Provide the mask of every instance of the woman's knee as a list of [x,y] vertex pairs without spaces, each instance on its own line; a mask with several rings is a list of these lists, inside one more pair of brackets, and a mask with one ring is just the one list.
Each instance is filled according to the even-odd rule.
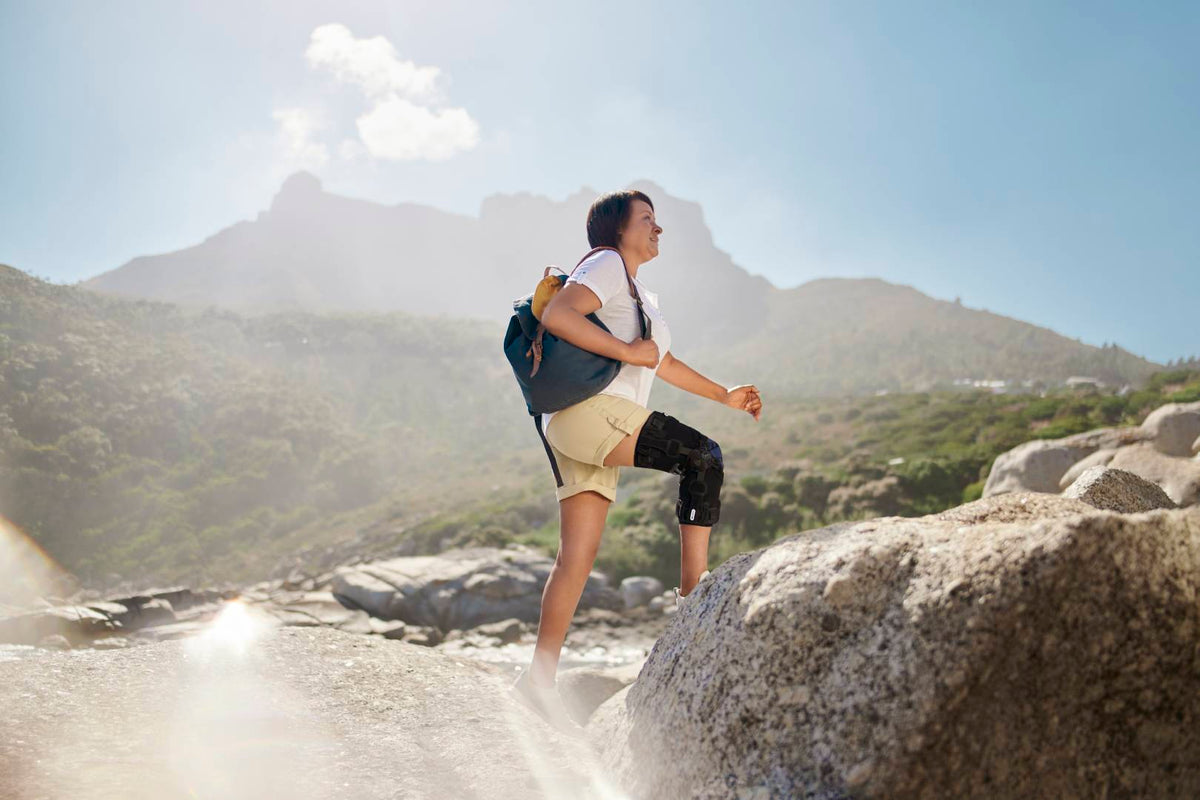
[[670,472],[680,476],[680,497],[676,507],[677,517],[681,523],[706,526],[715,523],[719,516],[719,496],[723,481],[723,456],[717,442],[671,416],[654,411],[643,426],[635,448],[635,466]]
[[712,526],[719,520],[720,504],[720,494],[723,484],[723,457],[719,446],[714,440],[704,437],[689,455],[689,466],[681,476],[678,500],[676,506],[677,519],[684,524]]

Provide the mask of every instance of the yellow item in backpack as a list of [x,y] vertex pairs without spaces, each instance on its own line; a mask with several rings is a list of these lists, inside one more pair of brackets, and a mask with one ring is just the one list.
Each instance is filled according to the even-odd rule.
[[531,305],[531,311],[535,319],[541,320],[542,313],[550,301],[565,284],[566,275],[551,275],[550,271],[557,268],[549,266],[545,269],[543,278],[538,284],[534,293]]

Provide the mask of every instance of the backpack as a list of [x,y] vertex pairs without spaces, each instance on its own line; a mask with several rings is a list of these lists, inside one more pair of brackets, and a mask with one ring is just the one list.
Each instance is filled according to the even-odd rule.
[[[513,301],[513,313],[504,338],[504,350],[524,397],[529,415],[536,415],[560,410],[597,394],[615,379],[623,362],[578,347],[550,333],[539,320],[550,299],[564,286],[568,276],[555,266],[546,267],[542,279],[532,293]],[[638,307],[643,338],[647,337],[647,325],[640,295],[626,269],[627,280]],[[618,251],[610,246],[591,249],[577,264],[576,268],[600,250]],[[585,317],[607,332],[611,332],[593,312]],[[550,270],[558,270],[559,274],[552,275]]]

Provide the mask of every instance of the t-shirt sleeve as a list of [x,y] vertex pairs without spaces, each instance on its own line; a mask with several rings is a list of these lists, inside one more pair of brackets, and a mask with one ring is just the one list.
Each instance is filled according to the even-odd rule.
[[575,269],[566,282],[582,284],[592,290],[604,305],[627,285],[623,262],[620,255],[610,250],[604,250],[587,259]]

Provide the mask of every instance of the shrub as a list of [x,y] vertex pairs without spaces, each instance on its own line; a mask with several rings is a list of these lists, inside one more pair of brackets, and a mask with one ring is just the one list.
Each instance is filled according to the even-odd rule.
[[757,498],[763,495],[769,488],[767,480],[761,476],[757,475],[750,475],[742,478],[740,482],[741,487],[750,495]]
[[972,502],[981,498],[985,484],[985,480],[980,480],[966,486],[962,491],[962,503],[967,503]]

